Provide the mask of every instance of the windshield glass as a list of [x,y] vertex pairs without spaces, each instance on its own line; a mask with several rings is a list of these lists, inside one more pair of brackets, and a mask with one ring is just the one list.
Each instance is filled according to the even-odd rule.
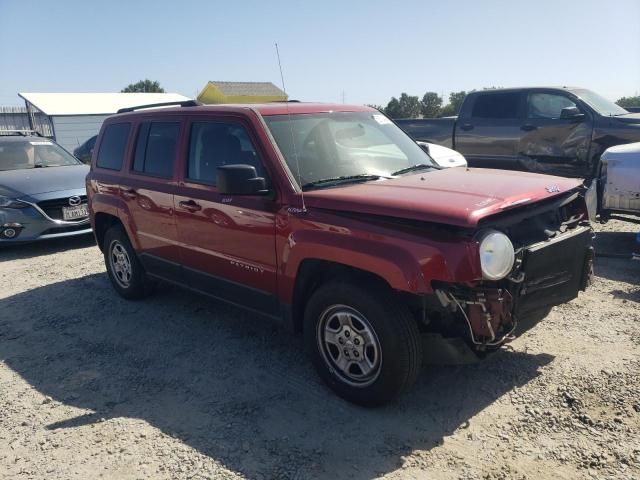
[[576,90],[572,92],[575,94],[592,108],[601,115],[606,116],[615,116],[628,114],[629,112],[621,107],[601,96],[589,90]]
[[423,164],[436,167],[435,162],[409,137],[385,116],[376,112],[332,112],[324,113],[266,116],[265,120],[294,177],[304,186],[328,179],[337,179],[343,177],[355,177],[361,180],[367,180],[366,176],[389,177],[395,172],[417,165]]
[[30,139],[18,140],[12,139],[3,141],[0,137],[0,171],[26,169],[45,167],[53,167],[75,165],[81,164],[80,162],[58,145],[47,139]]

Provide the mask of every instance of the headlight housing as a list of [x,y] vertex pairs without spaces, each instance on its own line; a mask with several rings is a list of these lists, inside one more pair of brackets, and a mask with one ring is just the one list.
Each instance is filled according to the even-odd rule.
[[513,245],[508,236],[498,230],[488,229],[479,233],[477,237],[479,245],[479,252],[481,268],[484,280],[499,280],[507,276],[511,271],[513,267],[515,259],[515,253]]
[[15,200],[9,197],[3,196],[0,195],[0,208],[15,208],[13,209],[25,208],[29,206],[27,203]]

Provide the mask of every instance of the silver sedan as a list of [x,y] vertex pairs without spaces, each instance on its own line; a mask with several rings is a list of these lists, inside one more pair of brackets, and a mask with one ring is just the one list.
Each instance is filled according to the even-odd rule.
[[0,135],[0,245],[33,241],[91,233],[86,200],[85,176],[90,169],[50,139],[22,134],[16,135]]

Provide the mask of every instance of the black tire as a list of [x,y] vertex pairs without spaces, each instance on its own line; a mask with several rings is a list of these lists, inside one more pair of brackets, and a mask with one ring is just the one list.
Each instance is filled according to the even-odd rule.
[[[143,267],[134,250],[124,229],[119,225],[114,225],[107,230],[104,237],[103,249],[106,268],[109,278],[115,290],[123,297],[130,300],[134,300],[141,299],[149,295],[153,290],[154,282],[148,279]],[[122,272],[117,270],[121,265],[114,258],[118,256],[125,257],[129,263],[130,267],[130,271],[126,278],[123,278]]]
[[[305,343],[320,376],[338,395],[350,402],[367,407],[379,406],[389,402],[413,385],[419,373],[423,361],[421,337],[416,322],[407,308],[399,303],[388,288],[366,284],[361,287],[348,282],[338,282],[322,285],[313,293],[305,309],[304,326]],[[347,373],[341,370],[336,360],[337,340],[345,340],[350,324],[366,328],[351,328],[351,343],[349,348],[342,349],[351,352],[349,359],[351,366]],[[379,343],[372,346],[361,343],[364,347],[355,347],[357,338],[372,338]],[[364,372],[360,366],[365,360],[369,366],[374,363],[375,374],[359,375]],[[349,325],[338,328],[340,333],[333,333],[345,313],[350,317]],[[359,365],[355,365],[356,348],[362,348]],[[332,335],[335,345],[325,342],[325,335]],[[342,352],[338,352],[339,358],[344,359]],[[374,354],[379,347],[379,356]],[[374,334],[368,334],[368,327]],[[342,347],[348,346],[341,342]],[[355,379],[358,374],[361,378]]]

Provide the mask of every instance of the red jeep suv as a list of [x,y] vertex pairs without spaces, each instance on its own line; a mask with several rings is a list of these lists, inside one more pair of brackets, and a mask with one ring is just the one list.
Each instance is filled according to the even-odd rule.
[[378,405],[391,400],[415,381],[423,359],[423,337],[438,337],[452,345],[482,354],[497,348],[519,331],[524,321],[574,297],[589,284],[592,270],[592,236],[580,181],[529,173],[463,168],[442,169],[422,149],[387,117],[368,107],[304,103],[204,106],[189,102],[172,108],[132,109],[106,119],[98,137],[87,182],[91,221],[114,289],[127,300],[145,297],[157,280],[171,282],[270,317],[302,335],[320,375],[338,395],[361,405]]

